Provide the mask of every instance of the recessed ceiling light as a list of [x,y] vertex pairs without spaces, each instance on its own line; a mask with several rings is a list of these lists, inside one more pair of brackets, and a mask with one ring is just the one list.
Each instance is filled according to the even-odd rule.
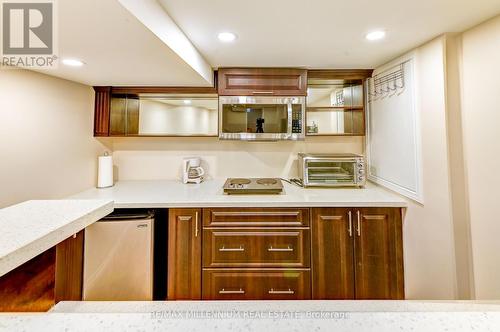
[[188,105],[191,104],[191,100],[184,100],[184,102],[183,100],[184,104]]
[[84,62],[80,61],[81,60],[67,58],[65,59],[63,59],[62,62],[63,64],[68,66],[79,67],[84,65]]
[[228,32],[222,32],[218,34],[218,39],[222,42],[230,42],[234,41],[237,37],[234,33]]
[[379,40],[384,38],[386,34],[385,31],[381,30],[377,30],[371,32],[366,35],[366,39],[370,40],[371,41]]

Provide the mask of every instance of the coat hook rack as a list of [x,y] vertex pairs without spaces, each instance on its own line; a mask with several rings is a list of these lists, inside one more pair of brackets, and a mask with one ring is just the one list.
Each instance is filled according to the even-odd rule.
[[374,101],[381,97],[385,97],[392,92],[391,96],[397,93],[397,90],[403,90],[405,87],[405,64],[411,60],[408,60],[401,63],[391,67],[377,74],[368,80],[368,102]]

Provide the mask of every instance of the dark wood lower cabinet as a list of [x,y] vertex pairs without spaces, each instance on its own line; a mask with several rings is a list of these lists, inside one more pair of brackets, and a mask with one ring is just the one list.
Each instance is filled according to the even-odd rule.
[[83,284],[83,265],[84,237],[85,231],[83,230],[73,236],[70,237],[56,246],[56,258],[55,281],[55,302],[64,301],[78,301],[82,300]]
[[349,218],[349,210],[342,208],[314,208],[312,211],[312,281],[312,295],[313,299],[355,299],[354,280],[354,259],[353,228],[352,211]]
[[362,208],[356,209],[328,208],[312,209],[313,277],[313,299],[404,299],[403,259],[402,240],[402,223],[401,210],[397,208]]
[[[204,209],[168,209],[168,245],[163,244],[163,250],[156,249],[155,265],[165,263],[165,246],[168,251],[166,276],[155,267],[155,284],[163,282],[162,290],[167,289],[167,300],[205,300],[364,299],[404,299],[403,249],[402,244],[402,214],[400,208],[208,208]],[[67,300],[82,300],[84,231],[82,231],[0,278],[0,311],[47,311],[58,301]],[[155,230],[166,234],[166,227]]]
[[205,268],[228,267],[273,267],[304,268],[310,266],[310,236],[308,228],[298,229],[270,229],[260,228],[256,229],[234,228],[219,228],[215,229],[203,229],[203,265]]
[[201,299],[201,278],[202,266],[201,262],[202,256],[201,209],[169,209],[169,215],[168,238],[168,265],[167,298],[170,300],[197,300]]
[[6,274],[0,277],[0,312],[39,312],[48,311],[55,303],[54,297],[55,253],[55,248],[51,248],[27,262]]
[[356,299],[404,299],[403,259],[402,238],[402,217],[399,209],[389,208],[362,208],[356,210],[356,234],[354,243],[355,251],[355,281]]
[[289,300],[310,299],[310,269],[204,269],[203,274],[203,300]]

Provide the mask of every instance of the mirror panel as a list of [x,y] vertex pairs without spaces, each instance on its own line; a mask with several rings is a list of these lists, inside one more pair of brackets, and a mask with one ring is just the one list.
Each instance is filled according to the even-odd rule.
[[217,95],[179,95],[157,94],[141,94],[139,95],[113,95],[111,102],[110,134],[114,136],[218,136],[218,100]]
[[364,135],[365,128],[364,123],[363,80],[339,80],[315,79],[308,82],[308,92],[306,104],[306,135]]

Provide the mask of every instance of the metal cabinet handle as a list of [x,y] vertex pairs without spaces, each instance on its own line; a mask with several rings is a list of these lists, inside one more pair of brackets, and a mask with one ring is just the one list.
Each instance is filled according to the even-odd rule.
[[268,291],[268,294],[294,294],[295,292],[289,288],[288,290],[276,290],[272,288]]
[[195,213],[195,237],[198,237],[199,229],[198,224],[199,220],[198,216],[199,217],[197,210]]
[[237,248],[225,248],[224,244],[222,247],[218,249],[221,252],[241,252],[245,251],[245,248],[242,246],[241,245]]
[[274,92],[272,91],[253,91],[252,94],[274,94]]
[[238,290],[225,290],[224,288],[220,290],[219,289],[219,294],[245,294],[245,291],[241,288]]
[[270,246],[267,250],[270,252],[292,252],[295,250],[289,246],[286,247],[288,248],[273,248],[273,246]]
[[360,226],[361,228],[361,221],[360,212],[361,211],[357,210],[357,234],[359,238],[361,235]]
[[352,237],[352,211],[348,211],[348,229],[349,237]]
[[192,216],[178,216],[178,219],[181,221],[190,221],[192,218]]

